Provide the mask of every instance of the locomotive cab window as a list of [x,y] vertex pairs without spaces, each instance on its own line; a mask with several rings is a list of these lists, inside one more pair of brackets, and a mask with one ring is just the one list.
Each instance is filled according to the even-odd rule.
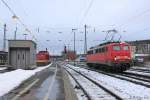
[[124,50],[129,50],[129,47],[128,46],[124,46],[123,49]]
[[113,46],[113,50],[117,51],[121,50],[120,46]]

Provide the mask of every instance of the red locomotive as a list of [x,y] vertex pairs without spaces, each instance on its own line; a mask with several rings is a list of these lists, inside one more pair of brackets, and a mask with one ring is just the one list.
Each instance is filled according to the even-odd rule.
[[48,51],[40,51],[36,54],[36,58],[37,64],[38,66],[45,65],[49,64],[50,62],[50,56]]
[[[129,67],[130,69],[131,63],[131,47],[128,43],[122,42],[106,42],[108,43],[104,43],[99,45],[95,47],[91,47],[89,51],[87,53],[87,64],[88,66],[101,67],[102,69],[120,72],[127,70]],[[99,66],[102,65],[104,66]]]

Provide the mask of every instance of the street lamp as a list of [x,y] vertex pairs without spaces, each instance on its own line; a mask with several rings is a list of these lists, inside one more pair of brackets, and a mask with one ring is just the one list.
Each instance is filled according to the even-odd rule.
[[16,26],[16,28],[14,32],[14,40],[16,40],[17,27],[17,21],[19,18],[15,15],[13,15],[12,18],[15,22]]
[[12,18],[15,22],[16,21],[20,18],[15,15],[13,15]]

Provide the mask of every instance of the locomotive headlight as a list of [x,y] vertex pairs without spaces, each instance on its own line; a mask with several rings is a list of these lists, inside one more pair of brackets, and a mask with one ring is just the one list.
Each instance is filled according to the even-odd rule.
[[114,57],[115,62],[116,60],[127,59],[132,59],[130,57],[126,56],[118,56]]
[[121,56],[116,56],[116,58],[115,56],[116,60],[121,58],[119,57]]
[[128,59],[131,59],[129,56]]

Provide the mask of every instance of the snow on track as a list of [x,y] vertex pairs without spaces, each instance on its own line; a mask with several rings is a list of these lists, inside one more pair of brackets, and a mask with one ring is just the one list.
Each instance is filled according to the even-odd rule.
[[134,66],[130,68],[133,69],[139,69],[150,70],[150,67],[142,67]]
[[9,72],[0,74],[0,96],[2,96],[12,90],[16,87],[18,86],[24,81],[34,75],[38,72],[43,70],[44,69],[49,68],[47,67],[51,66],[51,64],[46,66],[35,68],[37,69],[31,70],[27,70],[19,69]]
[[106,92],[102,89],[96,85],[92,82],[87,79],[74,71],[68,68],[66,68],[75,78],[86,91],[91,98],[93,100],[116,100],[116,98],[112,96],[108,93]]
[[144,75],[150,77],[150,73],[141,72],[128,70],[125,72],[132,73],[142,75]]
[[127,100],[150,100],[150,94],[149,96],[150,90],[150,88],[147,88],[143,86],[139,85],[137,85],[133,83],[123,80],[118,79],[110,76],[106,75],[93,71],[78,67],[75,67],[71,65],[66,65],[73,68],[78,71],[79,71],[83,74],[92,79],[93,79],[99,83],[104,86],[108,89],[112,91],[116,94],[117,94],[123,98]]
[[72,84],[77,96],[78,100],[88,100],[88,99],[84,93],[83,90],[77,88],[75,87],[80,87],[78,85],[72,77],[68,74],[69,78],[69,79],[71,83]]

